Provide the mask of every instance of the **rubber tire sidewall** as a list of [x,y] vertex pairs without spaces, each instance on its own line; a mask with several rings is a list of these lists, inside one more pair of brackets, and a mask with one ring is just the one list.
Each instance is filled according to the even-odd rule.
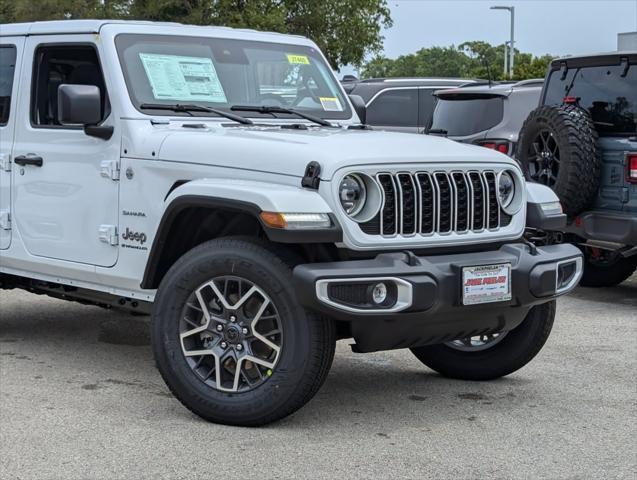
[[487,349],[473,352],[455,349],[444,344],[412,348],[412,352],[422,363],[446,377],[467,380],[490,380],[511,374],[524,366],[534,358],[544,345],[551,331],[555,315],[556,304],[554,300],[545,304],[533,307],[519,326],[508,332],[506,336],[492,347]]
[[565,213],[570,217],[577,215],[591,205],[595,198],[599,187],[601,171],[601,159],[596,144],[598,136],[591,118],[587,111],[574,105],[554,106],[545,105],[537,108],[529,114],[520,131],[517,155],[526,175],[530,175],[529,169],[530,157],[528,152],[533,142],[541,130],[547,130],[552,133],[560,151],[560,164],[556,182],[552,187],[562,204]]
[[[208,242],[197,247],[186,254],[169,270],[158,289],[153,312],[151,335],[153,350],[157,367],[173,394],[192,411],[205,419],[218,423],[249,426],[263,425],[288,415],[308,401],[315,392],[318,379],[310,377],[320,374],[324,365],[323,356],[330,355],[329,345],[316,345],[326,340],[321,333],[320,319],[312,318],[296,302],[291,280],[291,269],[270,252],[258,245],[241,240],[222,239]],[[263,289],[275,304],[283,326],[283,343],[279,358],[271,377],[261,385],[249,392],[235,393],[219,391],[204,384],[189,367],[183,355],[179,338],[179,322],[185,302],[195,289],[215,277],[223,275],[236,275],[251,281]],[[333,356],[334,342],[331,338],[331,355]]]
[[586,287],[610,287],[618,285],[628,279],[637,269],[637,256],[626,258],[620,256],[617,261],[607,265],[601,265],[590,262],[588,255],[585,250],[584,255],[584,269],[582,277],[580,281],[580,285]]

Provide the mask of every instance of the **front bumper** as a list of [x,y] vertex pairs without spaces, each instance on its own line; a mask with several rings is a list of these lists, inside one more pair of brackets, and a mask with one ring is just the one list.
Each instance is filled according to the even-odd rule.
[[[299,265],[293,271],[298,300],[304,306],[336,319],[350,322],[357,351],[370,351],[403,348],[438,343],[479,334],[513,329],[520,324],[532,307],[549,301],[572,290],[578,282],[581,275],[582,259],[580,250],[569,244],[538,247],[534,255],[526,244],[508,244],[496,250],[485,252],[417,257],[409,252],[380,254],[375,259]],[[496,264],[511,264],[511,300],[475,305],[462,305],[462,272],[464,267]],[[372,281],[381,279],[397,282],[394,291],[395,303],[381,308],[359,308],[351,303],[344,304],[340,298],[330,298],[328,285],[341,285],[348,282],[356,283]],[[558,278],[558,267],[570,264],[571,278]]]

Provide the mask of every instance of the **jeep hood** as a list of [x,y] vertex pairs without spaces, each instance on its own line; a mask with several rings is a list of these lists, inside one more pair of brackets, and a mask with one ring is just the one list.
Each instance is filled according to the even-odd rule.
[[244,169],[302,177],[309,161],[317,161],[321,166],[321,178],[329,181],[340,168],[361,165],[377,165],[381,168],[391,164],[462,163],[506,163],[517,165],[511,158],[488,149],[454,142],[445,138],[425,135],[367,130],[353,130],[310,127],[306,130],[283,129],[278,126],[224,126],[201,126],[197,129],[189,128],[169,129],[162,140],[158,153],[154,158],[171,161],[207,164],[223,167]]

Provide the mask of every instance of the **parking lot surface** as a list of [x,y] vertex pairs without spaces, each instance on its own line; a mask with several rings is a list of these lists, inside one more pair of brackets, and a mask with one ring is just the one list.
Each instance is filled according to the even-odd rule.
[[0,291],[0,479],[232,478],[592,478],[635,478],[637,463],[637,275],[627,282],[613,289],[580,289],[558,302],[558,317],[546,347],[526,368],[506,378],[488,384],[447,380],[424,367],[407,351],[353,354],[345,342],[339,342],[334,365],[323,389],[304,409],[276,424],[258,429],[227,427],[206,423],[187,411],[169,392],[154,367],[149,343],[147,318],[64,302],[19,291]]

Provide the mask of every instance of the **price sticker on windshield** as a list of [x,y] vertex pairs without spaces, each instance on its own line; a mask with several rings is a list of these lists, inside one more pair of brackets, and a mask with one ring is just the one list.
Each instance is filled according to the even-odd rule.
[[309,59],[306,55],[290,54],[286,54],[289,63],[291,64],[304,65],[309,65],[310,63]]
[[342,106],[338,98],[334,97],[319,97],[320,102],[322,107],[324,111],[332,111],[339,112],[343,111]]

